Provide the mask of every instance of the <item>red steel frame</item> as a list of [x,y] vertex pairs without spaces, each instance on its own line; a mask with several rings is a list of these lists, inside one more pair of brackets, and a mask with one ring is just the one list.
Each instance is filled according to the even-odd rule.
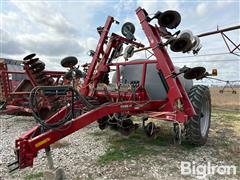
[[[12,74],[26,74],[32,86],[35,87],[37,86],[36,82],[33,80],[32,75],[27,69],[29,67],[25,66],[23,71],[9,71],[7,67],[7,63],[1,62],[0,68],[0,72],[2,87],[2,93],[4,97],[5,95],[6,102],[7,104],[6,109],[0,111],[0,114],[15,114],[20,112],[22,113],[27,112],[25,113],[30,113],[32,112],[30,108],[26,105],[29,101],[28,96],[29,98],[30,91],[24,92],[17,92],[15,91],[18,87],[21,81],[14,81],[9,79],[9,75]],[[64,72],[58,71],[44,71],[46,74],[51,76],[57,78],[56,84],[57,83],[58,83],[59,78],[64,75]]]
[[[115,113],[124,112],[133,115],[147,114],[151,117],[170,121],[174,122],[175,121],[182,123],[186,122],[189,117],[196,114],[192,105],[178,77],[173,77],[172,74],[175,73],[175,69],[169,56],[165,48],[161,46],[161,35],[159,27],[151,25],[146,19],[146,14],[144,9],[138,8],[136,12],[144,32],[148,39],[156,60],[141,60],[132,62],[112,63],[107,63],[108,58],[113,48],[119,44],[125,42],[140,47],[145,47],[142,44],[130,41],[129,40],[114,33],[108,38],[109,29],[114,21],[113,17],[108,17],[101,35],[94,55],[82,87],[80,90],[81,94],[85,96],[92,96],[97,97],[101,101],[103,105],[89,111],[71,120],[60,127],[61,131],[49,129],[42,133],[40,131],[40,126],[35,127],[24,134],[16,140],[16,145],[19,168],[24,168],[33,165],[33,160],[37,155],[38,151],[42,149],[47,148],[53,143],[62,138],[72,133],[105,116]],[[133,92],[111,91],[107,94],[112,98],[112,102],[108,102],[104,90],[97,90],[97,84],[104,73],[109,71],[109,67],[116,66],[116,75],[117,79],[116,84],[120,87],[120,65],[133,65],[136,64],[142,64],[143,66],[142,78],[139,86],[136,91],[135,99],[133,99]],[[144,87],[145,83],[147,65],[154,62],[158,71],[161,71],[166,80],[167,84],[169,88],[166,100],[150,100]],[[64,107],[57,113],[45,121],[49,122],[47,123],[55,122],[63,118],[68,110]],[[108,37],[107,49],[104,51],[103,47]],[[80,106],[79,102],[75,102],[75,106]],[[88,85],[92,84],[91,89]]]

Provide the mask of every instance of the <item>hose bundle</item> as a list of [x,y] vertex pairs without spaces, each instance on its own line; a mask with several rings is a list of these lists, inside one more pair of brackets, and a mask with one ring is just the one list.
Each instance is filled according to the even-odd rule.
[[[32,113],[37,123],[38,123],[45,129],[57,129],[64,124],[74,118],[74,101],[79,100],[87,109],[88,110],[92,109],[95,107],[90,103],[89,103],[87,99],[76,91],[72,86],[53,86],[55,87],[49,86],[37,86],[31,91],[29,99],[30,99],[30,108],[32,109]],[[67,95],[68,91],[69,93],[71,90],[72,94],[71,103],[67,102],[65,105],[67,109],[66,110],[67,113],[65,114],[64,118],[60,119],[56,122],[52,123],[48,123],[43,119],[41,118],[37,109],[38,104],[37,99],[38,94],[39,96],[39,92],[43,94],[44,96],[55,95],[57,96],[62,95]]]

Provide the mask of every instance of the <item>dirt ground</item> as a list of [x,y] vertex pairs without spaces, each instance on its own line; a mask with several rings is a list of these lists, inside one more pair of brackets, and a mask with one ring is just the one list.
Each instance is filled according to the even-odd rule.
[[[157,139],[148,139],[141,128],[127,138],[109,129],[102,131],[98,129],[97,124],[93,124],[69,136],[53,145],[52,151],[55,167],[61,168],[65,170],[66,179],[161,179],[195,179],[201,177],[196,175],[181,175],[180,167],[181,161],[187,161],[195,163],[197,165],[203,165],[209,162],[214,165],[233,165],[238,167],[236,175],[220,175],[218,174],[206,176],[207,179],[240,179],[239,167],[240,159],[240,120],[240,113],[236,112],[226,112],[213,109],[211,126],[208,140],[206,145],[201,147],[195,147],[188,145],[185,141],[180,145],[173,145],[171,124],[163,122],[157,125],[161,126]],[[24,132],[34,125],[33,118],[3,116],[1,120],[1,145],[0,152],[1,156],[0,167],[0,179],[23,179],[27,180],[36,179],[44,179],[47,177],[53,177],[47,166],[47,162],[43,151],[40,152],[34,162],[34,167],[8,174],[6,164],[14,158],[13,150],[14,144],[14,140],[23,132]]]

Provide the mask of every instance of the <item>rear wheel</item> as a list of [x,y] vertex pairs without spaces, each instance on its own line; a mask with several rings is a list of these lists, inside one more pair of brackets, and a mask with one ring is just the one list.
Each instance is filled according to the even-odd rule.
[[188,95],[191,102],[195,110],[197,115],[190,118],[188,120],[185,125],[185,133],[186,139],[189,143],[197,146],[201,146],[205,144],[207,140],[210,125],[211,111],[211,101],[209,88],[207,86],[199,85],[195,85],[197,86],[193,86]]

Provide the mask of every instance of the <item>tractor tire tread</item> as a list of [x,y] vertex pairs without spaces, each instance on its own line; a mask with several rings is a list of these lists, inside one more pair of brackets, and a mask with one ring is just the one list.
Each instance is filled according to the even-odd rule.
[[[201,110],[203,103],[202,101],[204,97],[208,99],[210,104],[211,105],[210,92],[208,87],[203,85],[194,85],[188,94],[190,100],[197,114],[196,116],[190,117],[186,123],[185,124],[185,136],[187,141],[191,144],[197,146],[201,146],[205,144],[207,139],[209,127],[208,127],[205,137],[202,137],[201,132],[200,126]],[[209,120],[209,125],[210,127],[210,118]],[[210,115],[211,113],[211,107],[210,108]]]

